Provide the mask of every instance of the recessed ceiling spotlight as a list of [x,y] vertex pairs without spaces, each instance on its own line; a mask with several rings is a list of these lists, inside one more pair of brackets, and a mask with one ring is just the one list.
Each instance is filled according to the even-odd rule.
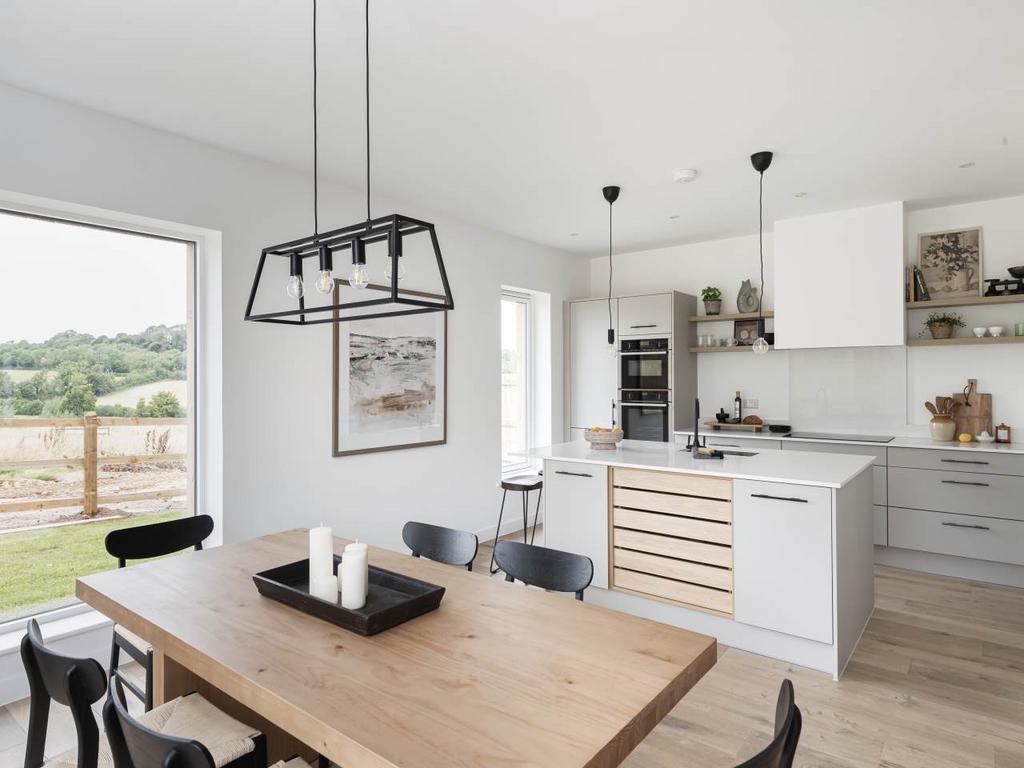
[[572,232],[568,234],[571,237],[578,237],[580,233],[578,232]]
[[796,198],[801,198],[806,197],[809,193],[801,191],[803,192],[798,192],[794,194],[795,199]]
[[680,218],[679,214],[673,214],[668,217],[671,220],[676,220]]
[[681,169],[674,172],[674,181],[678,183],[688,183],[693,181],[699,176],[699,171],[695,169]]
[[970,162],[966,162],[959,164],[958,168],[965,169],[970,168],[975,166],[976,165],[975,161],[968,161]]

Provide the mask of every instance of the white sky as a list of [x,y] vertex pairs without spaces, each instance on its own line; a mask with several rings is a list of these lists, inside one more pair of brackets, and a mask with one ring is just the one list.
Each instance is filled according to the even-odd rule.
[[186,323],[188,248],[186,244],[0,213],[0,341],[44,341],[59,332],[69,330],[96,335],[139,332],[152,325],[170,325]]

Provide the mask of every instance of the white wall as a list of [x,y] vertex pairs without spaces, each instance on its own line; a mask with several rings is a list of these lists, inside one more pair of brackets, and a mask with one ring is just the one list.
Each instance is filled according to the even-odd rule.
[[[770,420],[787,420],[804,429],[920,432],[931,417],[923,407],[923,401],[961,390],[968,378],[978,378],[980,391],[993,393],[994,419],[1024,429],[1024,399],[1019,395],[1024,377],[1024,346],[990,347],[885,347],[776,351],[762,357],[741,354],[699,355],[699,391],[704,411],[710,414],[723,405],[729,411],[736,389],[759,401],[758,415]],[[621,295],[674,289],[697,295],[707,285],[720,286],[724,293],[723,312],[735,312],[735,298],[741,279],[758,277],[757,235],[615,255],[614,292]],[[967,226],[983,227],[983,273],[987,278],[1007,278],[1006,267],[1024,263],[1024,200],[1024,196],[905,212],[906,263],[917,262],[917,234]],[[1024,305],[1007,305],[1000,307],[962,308],[968,334],[971,326],[1002,324],[1012,333],[1014,322],[1024,322]],[[589,295],[599,295],[607,289],[607,257],[592,258]],[[773,308],[773,243],[771,234],[765,236],[765,309]],[[702,324],[699,331],[725,336],[731,335],[730,323]],[[927,311],[910,312],[910,335],[918,335]],[[865,310],[870,310],[870,297],[865,297]]]
[[[244,306],[260,248],[306,234],[311,228],[311,190],[308,176],[97,113],[0,85],[0,187],[22,193],[219,230],[223,235],[224,528],[226,541],[324,521],[339,533],[397,549],[401,547],[400,530],[405,519],[418,518],[477,531],[494,525],[499,501],[499,296],[502,283],[549,292],[554,305],[587,290],[587,261],[457,221],[408,203],[397,206],[402,212],[435,222],[456,303],[449,325],[448,445],[332,459],[330,326],[295,328],[243,322]],[[362,219],[363,198],[333,184],[321,188],[321,222],[338,226]],[[552,404],[549,420],[558,434],[562,424],[562,313],[553,311],[550,349]],[[377,200],[373,206],[382,213],[396,205]]]

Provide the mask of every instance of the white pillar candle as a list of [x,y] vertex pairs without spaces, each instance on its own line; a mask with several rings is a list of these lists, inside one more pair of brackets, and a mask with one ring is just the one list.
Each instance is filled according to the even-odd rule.
[[341,567],[341,596],[342,606],[347,609],[358,610],[365,606],[368,589],[368,548],[366,544],[356,542],[345,546]]
[[338,580],[336,576],[321,576],[313,577],[310,584],[310,594],[322,600],[336,603],[338,595]]
[[309,529],[309,579],[311,587],[316,578],[334,575],[333,544],[333,537],[331,528],[324,526]]

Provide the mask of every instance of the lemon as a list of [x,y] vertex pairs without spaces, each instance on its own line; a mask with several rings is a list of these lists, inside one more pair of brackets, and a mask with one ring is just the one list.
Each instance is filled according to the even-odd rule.
[[963,433],[959,435],[959,442],[964,443],[969,443],[973,441],[973,437],[968,433]]

